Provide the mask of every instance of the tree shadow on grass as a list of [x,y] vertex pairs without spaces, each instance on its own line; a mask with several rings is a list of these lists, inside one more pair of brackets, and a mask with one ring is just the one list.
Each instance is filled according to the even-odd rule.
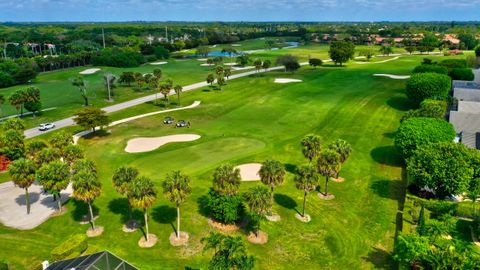
[[387,103],[391,108],[402,111],[407,111],[415,108],[414,104],[406,97],[402,96],[394,96],[387,100]]
[[[72,218],[77,222],[84,221],[89,219],[89,211],[88,204],[82,201],[74,200],[70,200],[74,207],[73,211],[71,211]],[[99,215],[99,208],[94,204],[92,204],[92,209],[94,217]]]
[[278,204],[283,207],[291,210],[295,210],[297,213],[301,213],[297,210],[298,203],[297,205],[297,202],[287,195],[283,194],[279,194],[278,193],[274,194],[274,201]]
[[197,199],[198,209],[200,210],[198,210],[201,215],[208,218],[210,215],[209,210],[207,204],[208,206],[208,196],[205,194],[201,196]]
[[163,206],[155,207],[152,211],[151,216],[153,220],[162,224],[170,224],[174,232],[176,232],[176,227],[175,229],[174,222],[176,221],[177,215],[176,208],[166,205],[161,205]]
[[[108,205],[109,210],[114,213],[117,214],[121,215],[121,222],[126,224],[129,220],[128,210],[129,206],[127,198],[117,198],[112,200],[111,200]],[[141,210],[137,209],[132,209],[132,217],[133,219],[138,221],[143,219],[143,213]]]
[[379,180],[371,183],[370,187],[376,195],[381,196],[379,197],[395,200],[399,200],[401,195],[402,190],[406,189],[405,188],[401,180]]
[[385,165],[393,166],[397,167],[401,167],[404,163],[402,158],[398,152],[395,146],[391,145],[387,146],[383,146],[375,148],[370,152],[372,159],[378,163]]
[[297,168],[297,165],[293,164],[291,164],[287,163],[286,165],[285,163],[285,167],[286,171],[292,173],[292,174],[296,172]]
[[373,264],[375,269],[398,269],[398,267],[392,257],[390,253],[389,253],[384,250],[377,248],[373,248],[373,250],[369,252],[367,256],[361,258],[364,260]]
[[94,131],[96,132],[92,132],[87,134],[82,137],[84,139],[92,139],[96,138],[105,137],[110,135],[110,131],[109,133],[106,129],[102,129],[98,130]]

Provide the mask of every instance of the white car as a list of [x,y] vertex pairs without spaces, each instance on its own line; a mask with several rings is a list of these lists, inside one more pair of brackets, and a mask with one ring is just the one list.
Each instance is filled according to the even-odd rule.
[[55,125],[52,123],[43,123],[45,124],[40,124],[39,127],[39,131],[47,131],[47,130],[55,128]]

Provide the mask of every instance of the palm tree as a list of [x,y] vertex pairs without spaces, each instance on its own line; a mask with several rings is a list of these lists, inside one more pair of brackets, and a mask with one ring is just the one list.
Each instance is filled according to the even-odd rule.
[[71,144],[73,145],[69,145],[64,148],[62,158],[63,156],[63,161],[67,163],[67,164],[71,166],[73,164],[78,160],[84,158],[84,153],[82,149],[77,145],[75,145]]
[[20,117],[23,113],[23,105],[25,101],[25,97],[23,93],[23,91],[18,90],[11,95],[8,100],[10,104],[10,105],[14,106],[17,112],[17,114],[20,114]]
[[39,152],[44,149],[47,148],[47,144],[43,141],[39,140],[31,140],[26,146],[26,155],[29,159],[34,160],[36,160]]
[[158,79],[160,80],[162,77],[162,73],[161,69],[154,69],[153,72],[153,76],[154,76]]
[[100,196],[101,192],[101,183],[98,179],[96,172],[83,170],[75,173],[72,176],[73,197],[79,200],[83,201],[87,203],[89,208],[90,222],[93,230],[95,230],[94,216],[93,215],[92,204],[95,199]]
[[152,76],[148,81],[149,88],[154,91],[155,91],[155,104],[157,104],[158,96],[157,98],[157,93],[160,92],[161,87],[162,85],[160,81],[157,77]]
[[27,214],[31,213],[30,212],[30,208],[28,188],[32,185],[35,180],[35,164],[32,160],[21,158],[14,161],[8,166],[8,170],[11,178],[15,185],[21,188],[25,189],[25,197],[27,209]]
[[54,148],[46,148],[48,147],[41,149],[36,155],[35,161],[37,168],[39,168],[44,165],[54,161],[60,161],[61,155],[58,149]]
[[301,142],[302,148],[302,152],[305,157],[305,158],[309,159],[310,163],[311,163],[314,158],[318,157],[319,154],[321,149],[321,139],[318,135],[310,134],[303,138]]
[[43,165],[37,172],[37,177],[38,181],[42,184],[43,188],[55,197],[58,197],[58,209],[61,213],[61,205],[60,192],[68,186],[70,178],[70,171],[68,165],[60,161],[54,161]]
[[191,193],[190,178],[179,171],[175,171],[170,174],[167,174],[166,180],[163,183],[163,192],[167,199],[171,202],[175,204],[177,209],[177,231],[176,235],[178,240],[180,237],[180,206]]
[[284,168],[282,164],[278,161],[274,160],[266,160],[262,165],[259,171],[259,175],[262,183],[270,187],[271,192],[270,192],[272,199],[271,197],[272,201],[273,199],[274,188],[280,185],[284,182],[285,174],[286,173]]
[[224,70],[223,66],[216,66],[215,71],[216,75],[221,76],[219,75],[223,74]]
[[88,106],[89,105],[88,101],[87,88],[87,83],[82,77],[78,76],[72,80],[72,85],[76,87],[79,91],[84,100],[84,106]]
[[210,84],[210,86],[213,86],[213,84],[215,80],[215,78],[213,74],[208,74],[206,80],[207,84]]
[[[332,150],[333,150],[339,154],[340,158],[340,164],[343,165],[349,157],[352,151],[351,145],[347,142],[346,141],[341,139],[338,139],[334,141],[327,147]],[[338,174],[334,177],[338,178]]]
[[115,86],[115,82],[117,78],[113,74],[109,73],[105,74],[104,74],[103,78],[105,87],[107,91],[108,99],[110,101],[112,100],[112,96],[114,96],[113,89]]
[[230,68],[225,68],[224,71],[224,75],[226,78],[228,80],[232,73]]
[[256,59],[253,63],[253,64],[255,67],[257,74],[260,70],[261,68],[262,70],[262,60],[258,59]]
[[175,93],[177,94],[178,106],[180,106],[180,94],[182,93],[183,89],[181,85],[176,85],[174,88]]
[[[113,176],[112,178],[112,182],[114,187],[117,192],[124,196],[128,196],[129,187],[132,181],[137,177],[139,173],[137,169],[132,167],[120,167],[115,171]],[[129,221],[132,221],[132,207],[129,201],[128,205],[128,209]]]
[[213,177],[213,190],[219,194],[224,195],[235,195],[238,193],[239,187],[241,183],[240,172],[238,168],[234,168],[231,164],[224,164],[215,169]]
[[144,213],[144,218],[146,230],[145,239],[148,243],[149,239],[149,235],[148,218],[147,210],[153,205],[156,200],[157,196],[157,192],[155,188],[154,184],[149,178],[141,176],[134,179],[129,186],[129,189],[127,193],[128,198],[130,203],[133,207],[143,209]]
[[271,192],[266,187],[262,186],[256,186],[250,189],[244,196],[249,209],[254,215],[256,220],[255,224],[255,228],[254,233],[257,238],[260,230],[260,222],[261,216],[266,215],[273,205]]
[[162,84],[161,84],[159,89],[161,94],[164,96],[164,100],[167,104],[168,102],[168,94],[170,93],[171,89],[171,85],[168,83],[164,83]]
[[272,63],[271,62],[271,61],[267,59],[268,60],[264,60],[262,64],[262,68],[266,71],[270,68]]
[[240,237],[227,236],[220,233],[212,232],[208,236],[201,239],[202,243],[206,243],[203,250],[206,251],[212,249],[215,251],[213,257],[210,262],[208,269],[219,269],[250,270],[254,268],[255,262],[254,256],[248,256],[245,245]]
[[223,75],[224,74],[222,74],[218,76],[217,79],[217,83],[219,87],[220,90],[222,90],[222,86],[225,85],[225,79]]
[[326,149],[322,151],[321,150],[317,163],[317,169],[318,173],[326,177],[325,187],[325,191],[324,195],[328,197],[328,182],[330,177],[334,177],[337,176],[341,165],[340,161],[341,157],[340,156],[336,151],[330,149]]
[[303,190],[304,194],[303,203],[302,217],[305,217],[306,199],[308,192],[315,190],[318,184],[318,175],[314,167],[310,164],[308,165],[299,167],[296,172],[296,174],[294,180],[296,188],[300,190]]

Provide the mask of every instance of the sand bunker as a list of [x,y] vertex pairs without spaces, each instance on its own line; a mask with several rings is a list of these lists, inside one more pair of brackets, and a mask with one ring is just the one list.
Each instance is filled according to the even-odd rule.
[[201,66],[205,66],[203,67],[208,66],[206,67],[210,66],[214,66],[214,64],[211,64],[205,63],[200,65]]
[[282,84],[287,83],[298,82],[302,82],[302,80],[295,79],[281,78],[276,78],[274,82],[274,83],[278,83]]
[[80,72],[78,73],[84,75],[93,74],[100,70],[99,68],[91,68]]
[[409,79],[410,77],[410,75],[400,75],[384,74],[373,74],[373,76],[382,77],[387,77],[393,79],[401,79],[399,80]]
[[260,180],[260,178],[259,171],[262,165],[263,164],[257,163],[249,163],[247,164],[243,164],[236,167],[234,168],[238,168],[240,171],[241,180],[244,181],[256,181]]
[[226,63],[223,65],[230,66],[234,66],[238,64],[236,63]]
[[179,134],[177,135],[173,135],[158,137],[141,137],[132,139],[128,141],[125,151],[129,153],[135,153],[146,152],[154,150],[168,143],[175,142],[185,142],[197,140],[202,136],[194,134]]
[[206,61],[209,59],[205,58],[200,58],[196,60],[200,61]]
[[152,65],[163,65],[168,63],[169,62],[161,61],[159,62],[155,62],[149,63]]
[[230,46],[236,47],[243,46],[240,44],[233,44]]

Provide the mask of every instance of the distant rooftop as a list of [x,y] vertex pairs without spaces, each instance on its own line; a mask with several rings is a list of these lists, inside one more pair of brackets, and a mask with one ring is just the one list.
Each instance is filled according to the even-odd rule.
[[467,81],[453,80],[453,86],[454,90],[456,88],[471,89],[480,90],[480,83],[475,81]]
[[46,270],[139,270],[127,262],[121,259],[115,255],[107,251],[103,251],[96,253],[92,254],[71,259],[56,262],[47,267]]

